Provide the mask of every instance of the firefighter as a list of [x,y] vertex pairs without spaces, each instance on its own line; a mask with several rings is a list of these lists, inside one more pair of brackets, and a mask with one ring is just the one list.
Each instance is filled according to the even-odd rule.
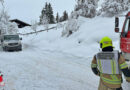
[[100,76],[100,80],[98,90],[123,90],[121,85],[122,83],[122,73],[123,73],[125,77],[127,82],[130,82],[130,70],[128,69],[128,65],[126,63],[124,57],[118,52],[120,51],[114,50],[113,49],[112,40],[108,37],[103,37],[100,42],[100,49],[101,47],[102,51],[98,52],[93,58],[91,65],[92,71],[98,76]]

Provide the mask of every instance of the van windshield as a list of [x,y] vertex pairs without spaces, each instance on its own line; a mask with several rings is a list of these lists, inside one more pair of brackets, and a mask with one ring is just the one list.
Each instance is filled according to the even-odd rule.
[[130,17],[128,18],[127,18],[124,25],[123,31],[126,35],[128,32],[129,30],[130,32]]
[[4,40],[19,40],[19,36],[17,35],[5,35],[4,38]]

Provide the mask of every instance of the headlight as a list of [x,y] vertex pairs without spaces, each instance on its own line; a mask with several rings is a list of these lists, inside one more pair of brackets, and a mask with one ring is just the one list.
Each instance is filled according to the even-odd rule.
[[4,45],[8,45],[8,42],[3,42]]

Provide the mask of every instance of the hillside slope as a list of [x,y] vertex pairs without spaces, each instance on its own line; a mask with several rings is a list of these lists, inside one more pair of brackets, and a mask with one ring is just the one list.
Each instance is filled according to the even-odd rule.
[[[23,51],[19,52],[3,52],[1,48],[0,50],[1,54],[0,52],[1,57],[0,64],[1,62],[0,68],[4,75],[4,80],[6,84],[5,89],[6,90],[60,90],[95,90],[98,86],[99,81],[99,77],[96,76],[92,73],[91,68],[91,62],[93,55],[97,53],[99,50],[99,45],[98,43],[103,36],[108,36],[113,39],[113,43],[116,48],[114,48],[119,50],[119,34],[115,33],[114,30],[114,18],[107,18],[97,17],[92,19],[88,19],[81,17],[78,19],[83,22],[78,31],[73,34],[69,37],[61,37],[61,35],[63,28],[55,29],[51,30],[48,32],[42,32],[37,34],[27,35],[22,36],[23,38]],[[124,80],[123,86],[124,90],[130,90],[129,84]],[[78,43],[80,39],[81,43]],[[29,27],[27,30],[30,29]],[[22,33],[22,28],[21,31]]]

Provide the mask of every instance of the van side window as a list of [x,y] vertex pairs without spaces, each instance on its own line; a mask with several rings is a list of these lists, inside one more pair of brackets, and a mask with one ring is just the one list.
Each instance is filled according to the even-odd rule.
[[130,26],[129,28],[130,23],[130,19],[128,18],[125,23],[125,25],[123,31],[123,35],[125,38],[128,32],[129,30],[130,32]]

